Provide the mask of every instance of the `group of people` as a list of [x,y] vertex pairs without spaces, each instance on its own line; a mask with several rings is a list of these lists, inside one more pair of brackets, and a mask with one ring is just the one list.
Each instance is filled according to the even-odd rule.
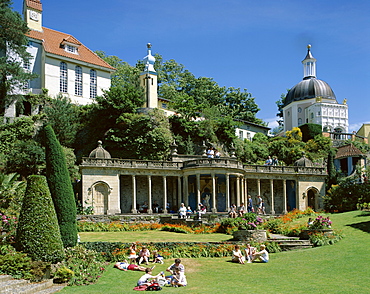
[[175,259],[175,262],[169,266],[166,270],[170,275],[166,277],[163,271],[157,274],[158,275],[153,275],[153,270],[155,266],[145,268],[145,267],[135,264],[131,264],[125,260],[123,262],[119,262],[115,263],[114,267],[124,271],[132,270],[133,271],[142,271],[146,273],[140,277],[137,283],[137,286],[149,286],[157,282],[159,286],[170,285],[177,287],[186,286],[187,282],[185,274],[185,268],[180,259]]
[[[247,209],[245,207],[244,203],[241,203],[241,205],[237,207],[234,203],[230,207],[229,213],[229,217],[234,218],[238,217],[242,217],[246,212],[251,213],[251,212],[255,212],[255,210],[253,206],[253,202],[252,198],[249,194],[248,196]],[[257,213],[260,214],[266,214],[265,209],[265,205],[264,201],[260,195],[258,196]]]
[[245,256],[242,252],[239,245],[235,245],[233,252],[232,258],[232,262],[243,264],[247,261],[247,263],[251,263],[257,260],[258,260],[263,263],[267,263],[269,260],[269,255],[265,245],[264,244],[260,245],[260,251],[257,251],[255,247],[253,247],[249,244],[246,245],[248,246],[244,249],[245,253]]
[[221,153],[216,149],[212,147],[211,147],[209,148],[208,148],[206,153],[208,158],[219,158],[221,157]]
[[[150,258],[151,254],[147,247],[145,246],[142,247],[137,256],[136,252],[137,250],[136,243],[132,243],[130,247],[130,251],[128,259],[130,260],[130,264],[134,265],[137,263],[138,267],[139,265],[144,262],[148,265],[150,261]],[[163,264],[163,256],[159,255],[158,251],[154,251],[152,257],[152,262],[155,263],[159,263]],[[139,269],[142,270],[144,269]]]
[[200,220],[202,215],[206,213],[206,206],[201,203],[198,204],[198,210],[193,212],[190,206],[186,207],[184,203],[181,203],[178,212],[179,218],[185,219],[190,218],[193,213],[195,213],[196,217],[196,219]]
[[278,160],[276,156],[275,156],[271,158],[271,156],[268,156],[268,159],[266,160],[264,165],[271,165],[275,166],[278,165]]

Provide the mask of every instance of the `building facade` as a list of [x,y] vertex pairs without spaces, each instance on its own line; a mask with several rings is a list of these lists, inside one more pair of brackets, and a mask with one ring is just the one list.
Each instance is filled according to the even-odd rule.
[[[41,94],[43,88],[47,89],[50,96],[55,97],[59,94],[70,98],[72,103],[83,105],[91,103],[96,96],[103,94],[103,90],[108,90],[111,83],[111,74],[115,69],[99,57],[74,37],[70,34],[64,33],[44,27],[42,23],[42,18],[43,8],[40,0],[24,0],[23,7],[23,12],[24,18],[30,30],[28,37],[29,41],[27,49],[32,57],[29,63],[24,65],[25,70],[38,74],[38,77],[30,81],[27,89],[19,94]],[[11,105],[6,111],[5,117],[16,117],[16,112],[15,105]]]
[[332,89],[326,82],[316,78],[316,60],[311,53],[311,47],[309,44],[306,58],[302,61],[304,70],[304,77],[302,81],[289,90],[286,96],[283,109],[284,125],[284,132],[288,131],[303,124],[308,123],[321,124],[324,132],[348,133],[348,108],[346,98],[341,105],[337,102],[336,97]]
[[157,203],[162,208],[164,213],[177,210],[181,202],[195,210],[200,202],[204,204],[211,213],[227,212],[232,203],[239,205],[247,202],[247,196],[251,195],[255,205],[259,194],[264,200],[268,214],[281,214],[296,208],[302,210],[311,207],[316,210],[324,208],[322,197],[325,193],[325,182],[326,172],[324,168],[310,167],[297,163],[297,166],[270,166],[244,165],[236,159],[231,157],[207,159],[206,155],[194,156],[178,155],[173,147],[171,161],[153,161],[118,159],[112,159],[99,141],[99,146],[92,151],[89,157],[83,158],[80,168],[82,179],[82,200],[85,207],[93,206],[95,214],[118,214],[137,213],[143,203],[147,204],[149,213],[153,213],[153,204]]

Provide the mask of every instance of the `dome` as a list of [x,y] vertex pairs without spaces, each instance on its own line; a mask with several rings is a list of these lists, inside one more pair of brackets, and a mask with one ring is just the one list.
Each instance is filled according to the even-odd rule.
[[294,166],[303,167],[312,167],[313,165],[312,161],[307,158],[303,155],[303,157],[298,160],[294,163]]
[[89,155],[89,158],[106,159],[110,159],[111,157],[110,153],[102,147],[102,141],[98,141],[98,147],[92,151],[91,152]]
[[284,107],[285,106],[295,101],[298,101],[320,97],[324,99],[328,99],[333,100],[333,103],[337,103],[336,96],[331,88],[326,82],[321,80],[314,77],[306,77],[306,78],[289,90],[285,99]]

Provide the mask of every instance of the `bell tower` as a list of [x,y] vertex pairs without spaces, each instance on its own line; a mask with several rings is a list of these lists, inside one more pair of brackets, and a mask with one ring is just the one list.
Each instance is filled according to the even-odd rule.
[[41,32],[43,31],[42,26],[42,4],[40,0],[24,0],[23,7],[23,11],[24,19],[27,23],[29,29],[34,30]]
[[157,80],[157,74],[154,68],[155,58],[151,53],[151,45],[149,42],[147,45],[147,55],[144,59],[145,67],[143,71],[140,76],[140,82],[144,89],[145,95],[145,101],[144,108],[157,108],[158,106]]

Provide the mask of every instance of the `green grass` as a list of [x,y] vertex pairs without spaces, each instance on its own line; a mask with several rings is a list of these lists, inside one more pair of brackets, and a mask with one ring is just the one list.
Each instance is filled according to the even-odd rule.
[[164,231],[134,231],[136,232],[128,231],[129,232],[123,231],[125,232],[80,232],[81,242],[96,242],[100,241],[111,242],[160,242],[168,241],[179,242],[219,242],[226,241],[232,239],[232,236],[225,234],[215,233],[217,234],[188,234],[176,233]]
[[[189,286],[182,288],[165,287],[161,292],[166,293],[223,293],[330,293],[369,293],[370,276],[368,270],[370,263],[369,247],[370,243],[370,212],[364,213],[356,211],[347,213],[329,215],[333,222],[333,228],[341,230],[346,237],[334,245],[303,250],[277,253],[270,255],[270,262],[266,264],[255,263],[242,265],[230,263],[228,258],[215,258],[183,259]],[[110,266],[95,285],[75,287],[67,287],[60,293],[135,293],[131,291],[142,273],[138,272],[125,272],[114,269]],[[154,274],[166,268],[173,260],[167,260],[164,265],[159,265],[154,269]],[[138,232],[132,233],[134,237]],[[211,235],[201,235],[206,237]]]

